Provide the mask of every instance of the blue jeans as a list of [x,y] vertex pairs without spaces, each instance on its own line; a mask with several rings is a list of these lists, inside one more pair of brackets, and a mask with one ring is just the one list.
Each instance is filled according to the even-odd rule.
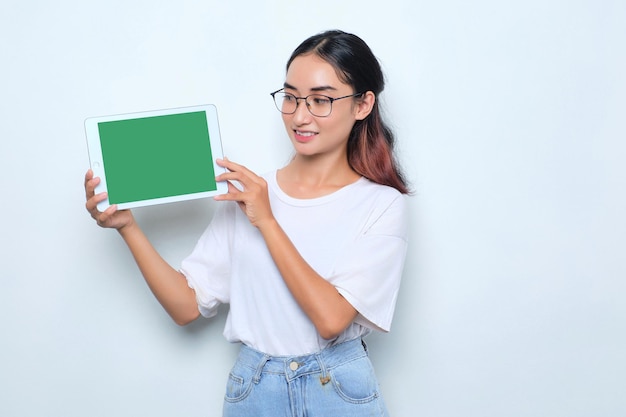
[[359,338],[330,347],[314,354],[294,357],[272,357],[243,345],[229,376],[224,403],[223,417],[321,417],[366,416],[389,417],[381,395],[376,378],[364,344]]

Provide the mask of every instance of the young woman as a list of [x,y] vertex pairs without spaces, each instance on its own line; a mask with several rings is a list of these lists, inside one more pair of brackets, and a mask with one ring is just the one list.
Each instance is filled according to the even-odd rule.
[[85,176],[86,208],[101,227],[116,228],[126,242],[154,295],[177,323],[184,325],[201,316],[212,317],[221,303],[230,303],[224,334],[228,341],[241,343],[241,351],[228,379],[224,405],[224,416],[384,416],[388,415],[362,338],[373,330],[389,331],[404,263],[407,241],[406,183],[393,156],[393,136],[382,120],[377,99],[385,84],[380,65],[368,46],[357,36],[339,31],[327,31],[305,40],[289,58],[284,86],[271,94],[281,114],[295,153],[288,165],[262,177],[227,159],[217,161],[229,171],[216,179],[228,182],[228,193],[214,198],[222,203],[192,253],[183,261],[180,270],[173,269],[155,251],[128,210],[117,211],[115,205],[100,213],[95,206],[106,197],[93,191],[99,181],[90,170]]

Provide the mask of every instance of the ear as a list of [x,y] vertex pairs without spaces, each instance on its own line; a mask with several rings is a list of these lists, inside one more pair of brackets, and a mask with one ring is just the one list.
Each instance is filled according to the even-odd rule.
[[355,108],[355,116],[356,120],[362,120],[366,118],[371,112],[374,106],[376,99],[375,95],[372,91],[368,91],[364,93],[362,97],[358,99]]

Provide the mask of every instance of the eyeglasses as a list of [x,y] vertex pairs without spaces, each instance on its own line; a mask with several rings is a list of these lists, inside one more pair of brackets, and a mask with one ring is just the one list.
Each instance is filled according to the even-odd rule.
[[308,110],[313,116],[320,117],[326,117],[330,115],[332,111],[332,105],[335,101],[347,98],[359,96],[365,94],[362,92],[335,98],[319,94],[311,94],[305,97],[298,97],[290,93],[285,93],[282,88],[270,94],[273,98],[277,109],[284,114],[295,114],[300,99],[305,101]]

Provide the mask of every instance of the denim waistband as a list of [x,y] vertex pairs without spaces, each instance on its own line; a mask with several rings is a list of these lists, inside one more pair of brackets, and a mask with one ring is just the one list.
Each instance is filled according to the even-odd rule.
[[359,338],[332,346],[324,349],[319,352],[311,354],[296,356],[271,356],[251,348],[245,345],[242,345],[237,361],[241,364],[257,370],[257,379],[263,373],[285,374],[288,379],[293,379],[303,375],[320,372],[325,375],[328,370],[340,365],[360,358],[367,355],[367,351],[364,342]]

